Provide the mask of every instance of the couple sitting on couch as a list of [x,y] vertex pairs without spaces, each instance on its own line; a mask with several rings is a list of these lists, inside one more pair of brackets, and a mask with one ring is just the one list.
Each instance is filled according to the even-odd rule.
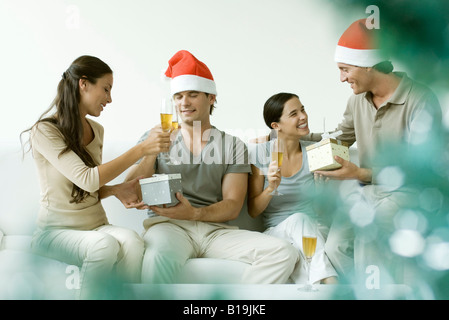
[[[264,109],[264,116],[268,126],[277,131],[279,140],[285,141],[285,157],[279,170],[277,162],[266,161],[273,141],[262,143],[250,148],[250,158],[257,158],[252,167],[245,159],[247,155],[245,147],[239,148],[241,142],[218,130],[209,123],[216,95],[215,83],[208,67],[186,51],[179,51],[170,60],[166,75],[171,78],[171,92],[183,124],[174,141],[170,144],[170,134],[157,127],[146,133],[136,146],[112,161],[102,164],[101,158],[103,127],[85,115],[98,117],[105,106],[111,102],[112,70],[98,58],[85,56],[76,59],[62,77],[54,103],[57,111],[51,116],[44,118],[49,109],[31,129],[31,146],[38,169],[42,194],[37,230],[33,237],[32,246],[36,252],[81,267],[79,298],[97,298],[101,284],[114,269],[122,281],[161,283],[176,281],[176,274],[190,257],[211,257],[242,261],[249,264],[241,280],[246,283],[286,283],[289,278],[298,283],[305,282],[303,268],[301,236],[301,226],[305,220],[319,220],[313,208],[314,180],[308,169],[304,147],[308,144],[298,139],[308,134],[307,115],[297,95],[281,93],[269,98]],[[109,224],[100,200],[113,194],[129,208],[146,208],[136,193],[139,179],[158,173],[181,173],[183,181],[183,195],[177,194],[179,204],[169,208],[149,207],[154,214],[145,220],[143,240],[133,231]],[[311,281],[334,282],[337,274],[334,268],[344,273],[352,266],[350,236],[343,240],[349,245],[341,252],[341,243],[333,243],[335,251],[328,250],[324,234],[318,234],[317,248],[311,267]],[[248,189],[248,210],[251,216],[264,215],[267,229],[264,233],[240,230],[225,223],[235,219],[242,207]],[[158,154],[169,151],[174,155],[188,155],[191,161],[170,165]],[[105,185],[131,166],[126,183],[112,186]],[[363,171],[350,162],[338,160],[343,166],[341,170]],[[200,160],[206,155],[218,160],[208,165]],[[226,141],[221,151],[214,147],[217,141]],[[283,195],[277,197],[270,194],[278,186]],[[372,179],[366,175],[355,177],[368,182]],[[368,68],[375,77],[379,71]],[[195,135],[194,128],[200,128],[201,133]],[[384,75],[397,79],[392,73]],[[410,81],[405,77],[401,81]]]

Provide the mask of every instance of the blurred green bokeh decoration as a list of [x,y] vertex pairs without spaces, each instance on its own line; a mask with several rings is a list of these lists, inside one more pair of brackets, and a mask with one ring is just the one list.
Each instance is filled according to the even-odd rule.
[[[407,299],[449,299],[449,147],[448,138],[449,126],[447,106],[449,81],[449,0],[394,0],[390,1],[346,0],[327,1],[335,6],[336,13],[341,17],[335,30],[336,38],[356,19],[367,18],[371,15],[367,7],[373,5],[377,6],[379,10],[381,42],[383,48],[387,50],[396,71],[406,71],[410,77],[430,87],[438,96],[442,108],[443,120],[429,118],[429,126],[416,135],[416,140],[410,145],[397,145],[385,146],[379,153],[378,162],[401,178],[400,187],[412,187],[418,190],[418,195],[397,212],[392,223],[395,229],[391,234],[383,235],[377,239],[385,239],[384,243],[379,244],[385,251],[386,256],[392,255],[406,267],[408,280],[407,284],[412,288],[411,293],[402,298]],[[389,174],[390,179],[395,175]]]

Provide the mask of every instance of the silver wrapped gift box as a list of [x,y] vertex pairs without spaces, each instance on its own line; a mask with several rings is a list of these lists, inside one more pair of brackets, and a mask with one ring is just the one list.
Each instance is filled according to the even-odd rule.
[[164,205],[167,207],[175,205],[179,202],[176,196],[176,192],[182,192],[181,174],[157,174],[152,177],[144,179],[139,180],[141,188],[143,202],[148,205]]

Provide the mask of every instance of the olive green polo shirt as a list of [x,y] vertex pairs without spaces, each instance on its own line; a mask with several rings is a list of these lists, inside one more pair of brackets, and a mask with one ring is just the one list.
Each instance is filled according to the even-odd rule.
[[[441,128],[442,111],[436,96],[429,88],[409,78],[406,73],[394,72],[402,79],[392,96],[377,109],[372,101],[372,95],[370,91],[349,97],[342,121],[335,130],[342,130],[343,134],[337,137],[340,141],[346,141],[351,145],[357,141],[360,168],[373,168],[373,184],[375,180],[376,166],[375,159],[376,153],[385,146],[400,142],[413,143],[426,137],[433,130]],[[312,133],[307,139],[317,141],[321,140],[321,133]]]

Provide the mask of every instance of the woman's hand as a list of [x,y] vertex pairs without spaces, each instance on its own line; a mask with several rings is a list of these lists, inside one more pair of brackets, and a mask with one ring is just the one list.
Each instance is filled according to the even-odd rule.
[[162,152],[168,152],[171,144],[170,139],[170,132],[163,132],[160,124],[151,129],[149,134],[147,138],[142,143],[143,151],[145,155],[156,155]]
[[267,190],[268,188],[270,192],[275,190],[279,185],[281,181],[281,173],[277,161],[272,161],[269,166],[267,175],[268,183]]
[[119,199],[126,208],[142,208],[146,205],[142,201],[141,190],[140,186],[139,181],[142,177],[138,177],[134,179],[120,184],[118,184],[113,186],[113,193],[117,199]]

